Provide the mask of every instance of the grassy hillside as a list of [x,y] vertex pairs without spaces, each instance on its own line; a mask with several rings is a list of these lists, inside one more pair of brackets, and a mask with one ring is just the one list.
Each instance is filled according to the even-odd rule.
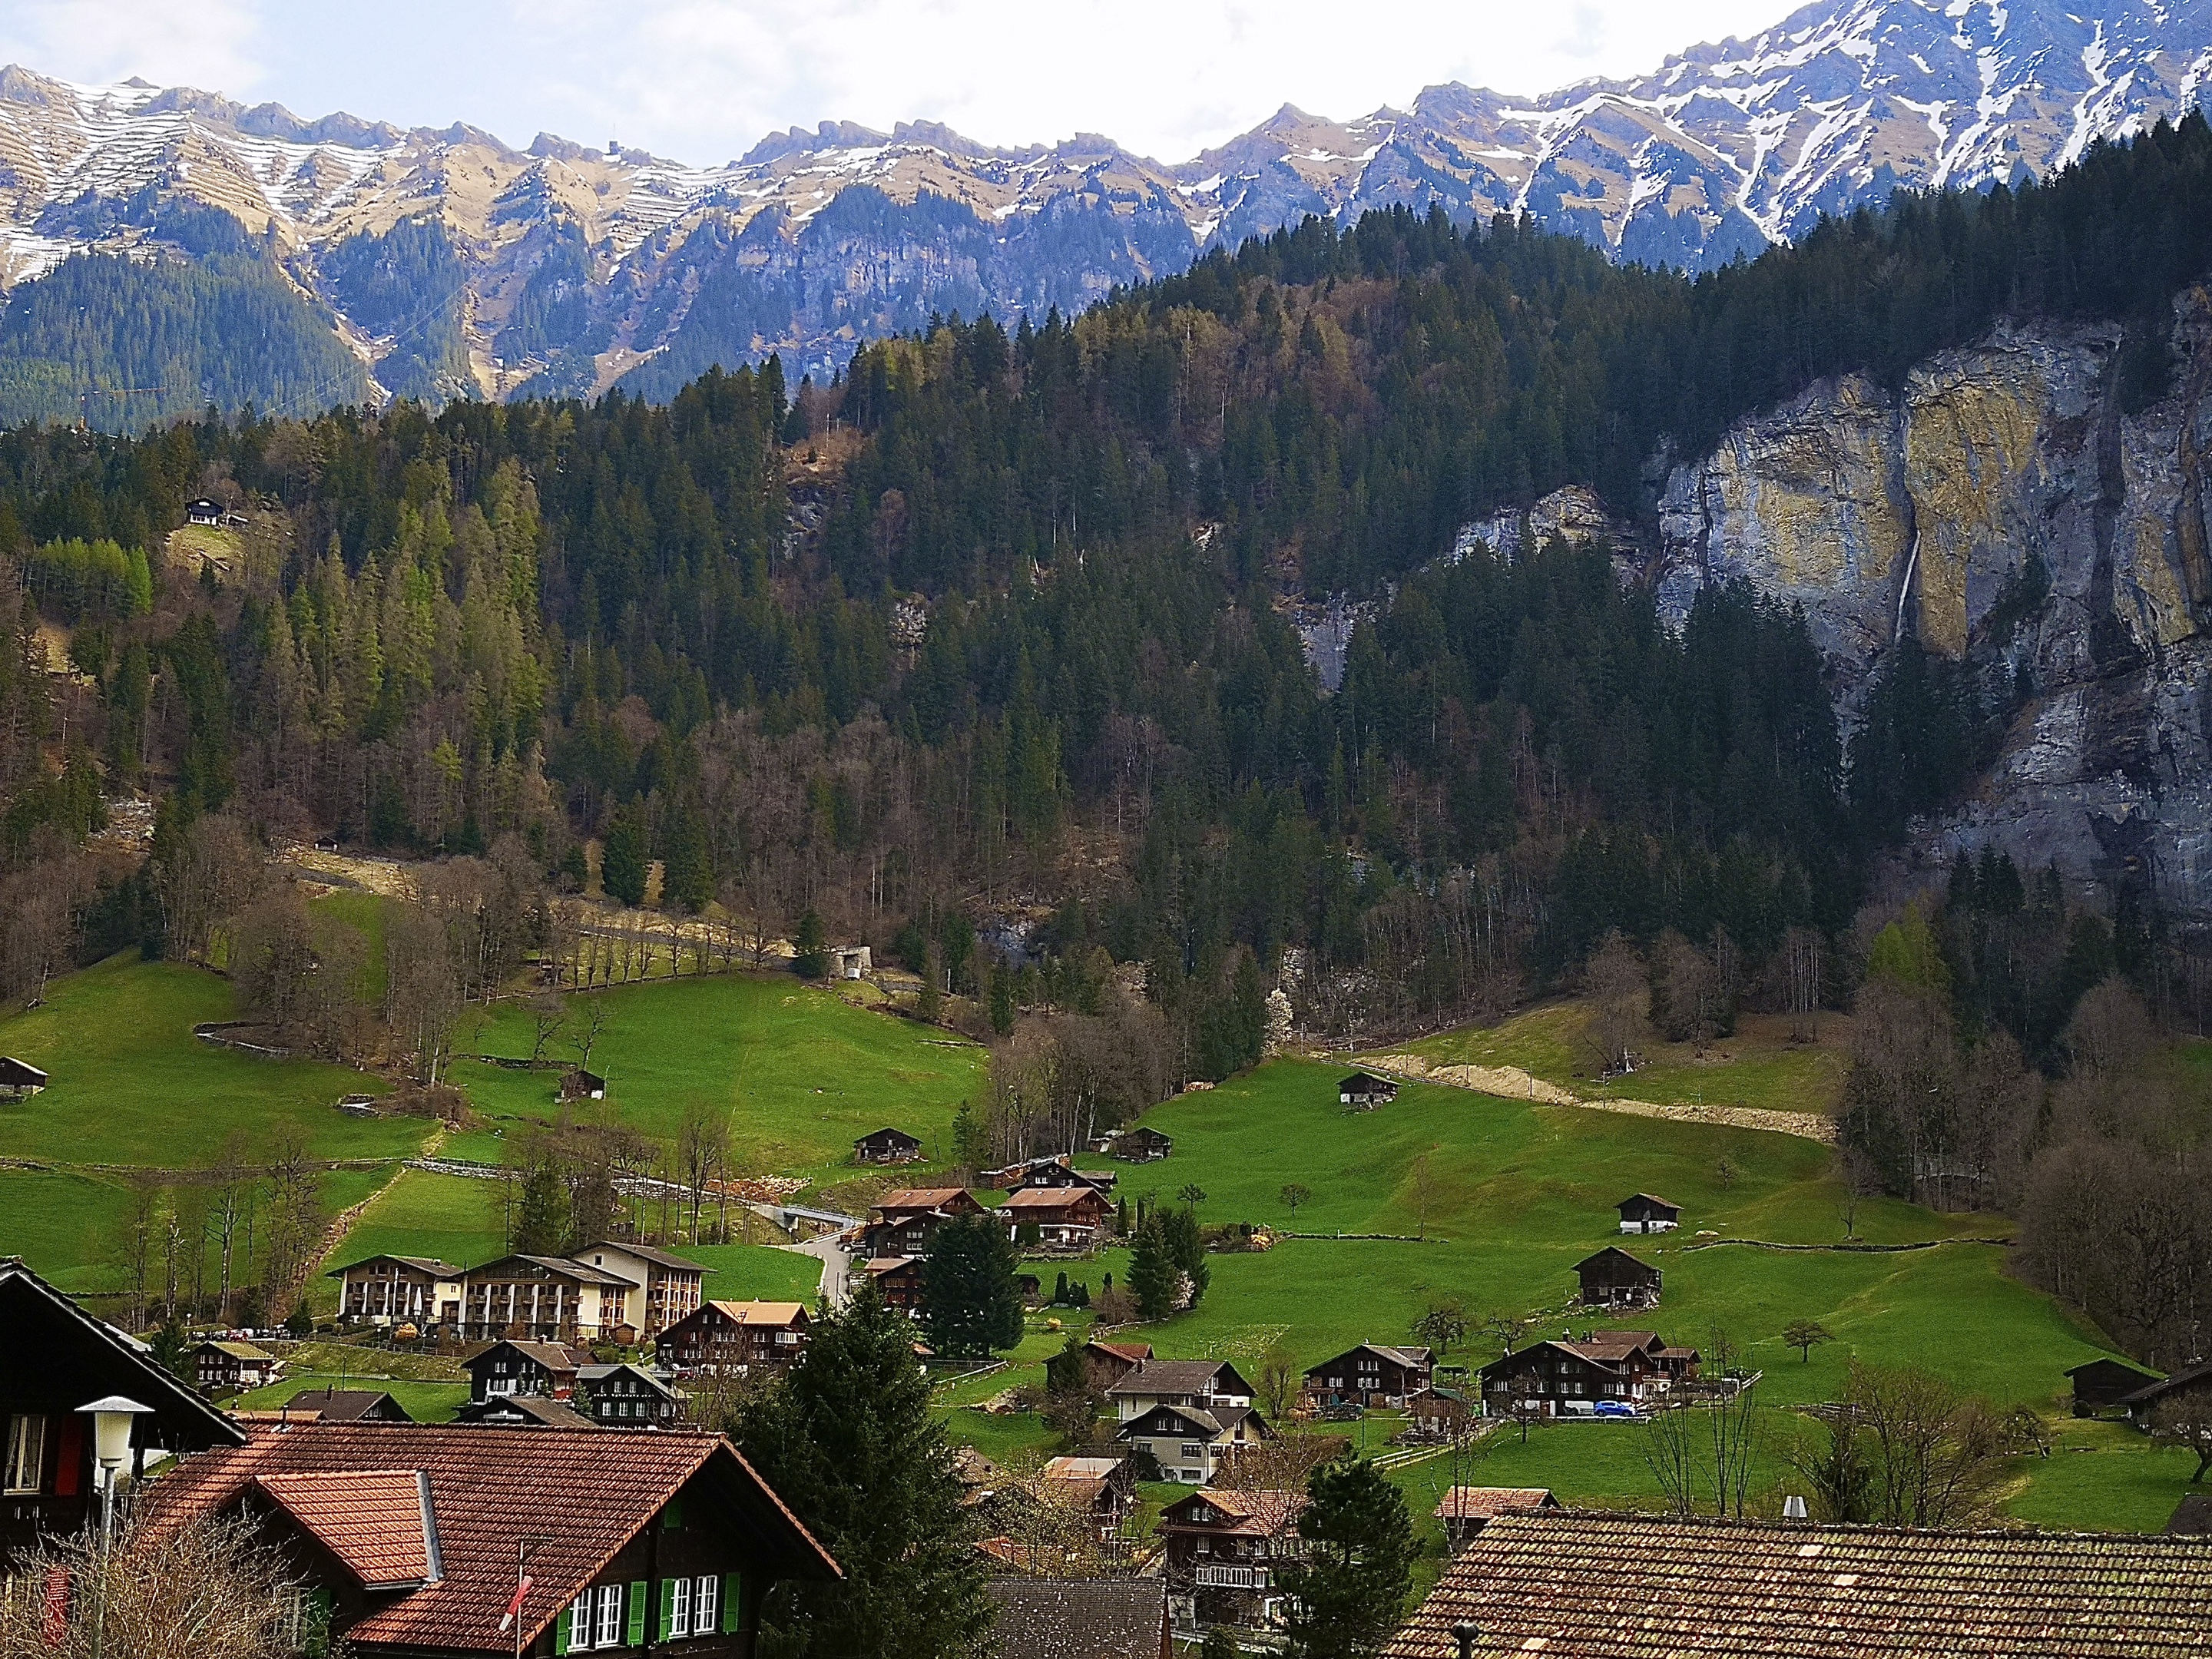
[[[808,1175],[827,1182],[849,1174],[852,1142],[889,1123],[918,1135],[934,1156],[945,1156],[952,1115],[963,1098],[980,1098],[988,1085],[984,1052],[941,1030],[854,1007],[833,993],[785,975],[721,976],[655,982],[595,994],[610,1013],[591,1063],[609,1082],[607,1109],[622,1121],[663,1139],[675,1138],[689,1103],[699,1100],[729,1113],[733,1154],[744,1170]],[[496,1129],[556,1115],[556,1075],[464,1062],[453,1073]],[[485,1054],[526,1057],[532,1050],[532,1027],[523,1011],[504,1005],[493,1012],[469,1047]],[[571,996],[569,1028],[553,1052],[565,1054],[592,998]],[[479,1139],[457,1150],[481,1156],[486,1145]]]

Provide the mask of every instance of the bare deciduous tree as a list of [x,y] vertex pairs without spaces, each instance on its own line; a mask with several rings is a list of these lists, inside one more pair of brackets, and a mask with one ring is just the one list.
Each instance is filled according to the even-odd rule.
[[1602,1077],[1632,1070],[1637,1049],[1647,1035],[1650,990],[1644,967],[1632,945],[1616,931],[1609,933],[1585,965],[1583,974],[1588,1014],[1583,1039],[1595,1058],[1597,1073]]
[[[245,1519],[200,1516],[167,1524],[142,1519],[125,1524],[103,1562],[96,1533],[47,1540],[14,1565],[21,1593],[0,1595],[0,1659],[82,1659],[96,1652],[105,1659],[167,1659],[187,1650],[198,1659],[282,1659],[302,1650],[307,1605],[277,1553],[258,1543]],[[64,1581],[70,1592],[59,1611],[35,1588]]]

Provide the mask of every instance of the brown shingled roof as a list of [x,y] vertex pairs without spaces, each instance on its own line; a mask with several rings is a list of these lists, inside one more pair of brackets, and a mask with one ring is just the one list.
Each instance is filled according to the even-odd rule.
[[526,1646],[695,1476],[719,1471],[767,1571],[780,1577],[835,1577],[837,1567],[729,1443],[719,1437],[678,1432],[622,1437],[620,1456],[608,1455],[609,1435],[553,1429],[505,1435],[466,1426],[320,1423],[253,1433],[246,1445],[191,1456],[149,1485],[145,1511],[156,1527],[189,1515],[229,1509],[276,1476],[362,1477],[362,1471],[418,1471],[428,1476],[435,1538],[442,1553],[444,1577],[375,1608],[347,1632],[353,1640],[412,1648],[500,1649],[497,1623],[514,1589],[515,1528],[524,1521],[550,1540],[532,1559],[534,1589],[524,1617]]
[[1979,1533],[1676,1519],[1566,1511],[1504,1514],[1491,1521],[1448,1569],[1424,1606],[1384,1650],[1389,1659],[1455,1659],[1451,1626],[1468,1620],[1479,1628],[1478,1654],[1535,1653],[1578,1659],[1889,1659],[1938,1655],[1954,1659],[2200,1659],[2212,1650],[2212,1559],[2201,1540],[2114,1535]]
[[1550,1489],[1456,1486],[1449,1489],[1433,1512],[1436,1518],[1459,1520],[1491,1518],[1505,1513],[1559,1508],[1558,1501]]

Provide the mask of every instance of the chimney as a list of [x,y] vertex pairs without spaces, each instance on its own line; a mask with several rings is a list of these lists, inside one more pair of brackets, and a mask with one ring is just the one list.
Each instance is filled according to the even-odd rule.
[[1456,1644],[1457,1659],[1472,1659],[1474,1646],[1480,1635],[1479,1628],[1470,1620],[1462,1620],[1451,1626],[1449,1632]]
[[1787,1520],[1803,1522],[1810,1519],[1806,1498],[1800,1495],[1791,1494],[1785,1498],[1784,1517]]

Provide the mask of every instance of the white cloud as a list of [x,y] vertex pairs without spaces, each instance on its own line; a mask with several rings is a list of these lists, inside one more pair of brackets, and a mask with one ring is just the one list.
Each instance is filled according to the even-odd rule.
[[263,22],[244,0],[13,0],[0,9],[0,61],[13,61],[41,73],[81,82],[112,82],[137,75],[159,84],[187,84],[243,94],[255,88],[262,72],[256,45]]

